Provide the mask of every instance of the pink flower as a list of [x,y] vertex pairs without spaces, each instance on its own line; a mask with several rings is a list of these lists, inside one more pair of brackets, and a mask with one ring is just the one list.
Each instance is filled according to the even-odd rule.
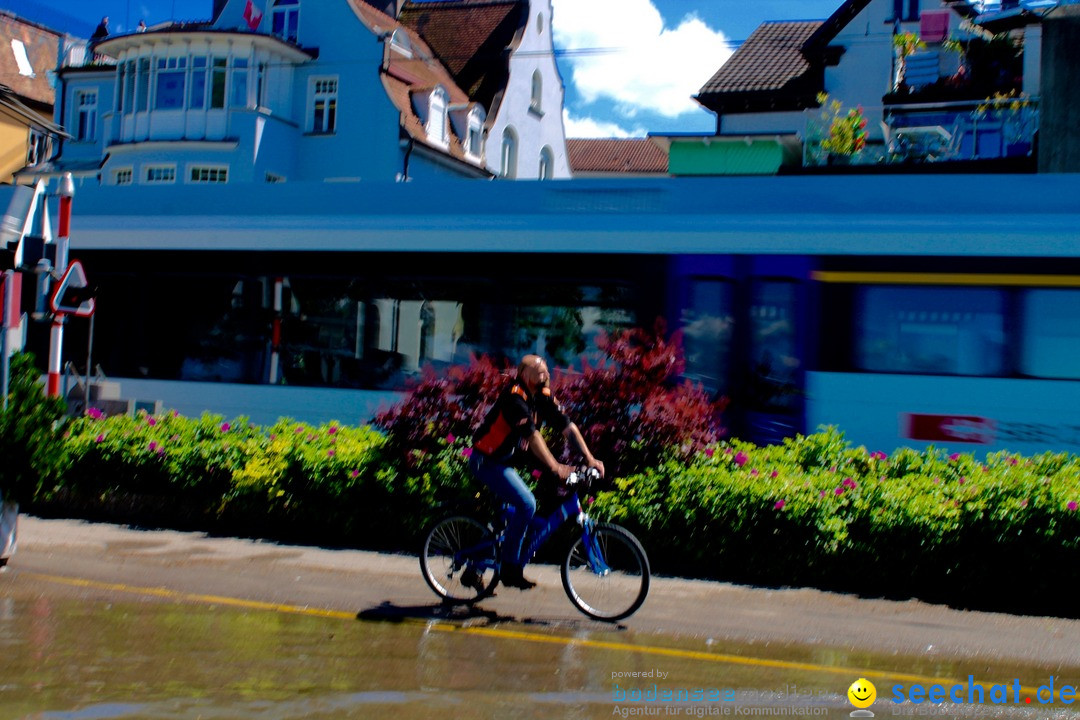
[[1007,460],[1008,464],[1014,466],[1018,465],[1018,462],[1016,458],[1012,457],[1011,457]]
[[466,458],[470,458],[474,450],[470,447],[462,448],[461,455]]
[[870,458],[876,460],[887,460],[887,454],[881,451],[876,451],[870,454]]
[[175,442],[180,440],[180,436],[178,434],[174,434],[171,439],[174,443]]
[[857,482],[852,479],[853,478],[847,477],[849,478],[845,478],[842,484],[843,486],[848,488],[853,489],[857,488]]
[[301,426],[297,426],[294,432],[295,434],[299,434],[303,432],[303,427]]
[[707,458],[711,458],[714,456],[714,452],[713,448],[705,448],[704,453]]
[[591,505],[595,502],[595,498],[591,496],[589,496],[586,501],[587,505]]
[[751,470],[750,475],[755,477],[759,475],[759,472],[756,468]]
[[95,420],[98,420],[102,418],[104,414],[100,409],[93,407],[87,409],[86,415]]
[[777,501],[774,506],[774,510],[779,510],[783,508],[785,506],[786,502],[786,501],[782,499],[778,501]]
[[940,484],[940,478],[936,477],[932,481],[936,484]]
[[775,471],[775,470],[771,472],[770,476],[771,478],[775,478],[778,477],[778,471]]
[[358,469],[353,469],[350,474],[352,478],[354,478],[358,477],[360,473]]
[[837,473],[837,467],[835,466],[831,466],[829,470],[829,472],[835,473],[836,471]]
[[159,457],[164,457],[165,453],[165,452],[164,448],[160,448],[156,451]]
[[959,453],[953,453],[948,456],[948,460],[951,462],[955,462],[959,460],[961,456]]
[[456,438],[452,433],[448,433],[445,439],[448,444],[452,444],[455,442]]
[[966,477],[961,476],[958,481],[961,485],[965,483],[966,481]]
[[327,453],[329,457],[333,457],[335,454],[335,450],[331,449],[327,451]]
[[158,446],[157,443],[153,441],[149,443],[148,449],[152,452],[156,450]]
[[745,465],[749,458],[744,452],[740,451],[734,456],[734,461],[737,466],[741,467]]
[[313,441],[316,437],[317,436],[313,433],[309,433],[307,436],[307,440],[308,442]]
[[157,421],[156,420],[153,416],[148,416],[147,419],[147,424],[152,427],[156,425]]
[[842,486],[837,486],[834,491],[834,495],[839,496],[841,496],[844,492],[844,487]]
[[1071,511],[1076,511],[1078,508],[1078,503],[1075,501],[1071,501],[1067,504],[1067,508]]
[[538,479],[540,478],[542,474],[540,470],[536,469],[537,470],[533,470],[531,474],[533,478]]
[[1020,507],[1026,507],[1028,504],[1028,499],[1024,498],[1026,499],[1022,499],[1020,503]]
[[270,440],[273,441],[276,439],[276,434],[271,433],[269,437]]
[[328,435],[332,435],[336,434],[338,430],[337,426],[331,426],[328,430]]
[[731,448],[726,448],[724,452],[725,455],[731,455],[733,451]]
[[223,423],[220,427],[221,432],[228,432],[230,429],[230,424],[226,422],[227,423]]
[[105,439],[105,435],[103,434],[99,434],[95,439],[95,443],[100,443],[104,441]]
[[819,498],[824,499],[826,496],[826,491],[822,490],[819,495]]
[[173,409],[171,412],[173,417],[179,417],[179,414],[177,410]]

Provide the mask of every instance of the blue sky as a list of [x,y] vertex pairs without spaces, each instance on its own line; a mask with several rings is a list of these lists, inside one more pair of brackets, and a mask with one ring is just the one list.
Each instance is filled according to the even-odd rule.
[[[566,124],[569,137],[643,135],[647,132],[712,132],[716,119],[689,99],[724,61],[735,47],[764,20],[824,19],[840,4],[841,0],[553,0],[553,22],[561,72],[566,88]],[[76,35],[88,36],[103,16],[108,15],[113,33],[128,31],[142,18],[150,25],[170,19],[192,20],[209,19],[213,0],[0,0],[0,7]]]

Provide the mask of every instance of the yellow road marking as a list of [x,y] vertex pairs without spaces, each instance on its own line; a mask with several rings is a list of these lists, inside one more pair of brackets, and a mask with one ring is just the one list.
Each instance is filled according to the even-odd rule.
[[[661,647],[587,639],[562,637],[500,628],[463,626],[437,620],[409,619],[410,623],[423,626],[438,632],[471,635],[527,642],[563,645],[717,663],[776,669],[835,674],[855,678],[893,679],[912,683],[950,685],[963,684],[956,680],[893,672],[861,669]],[[150,596],[179,601],[220,605],[281,613],[347,620],[356,619],[356,613],[306,606],[273,603],[222,596],[182,592],[159,587],[134,586],[86,579],[27,572],[22,574],[42,581],[78,587]],[[1036,688],[1021,685],[1020,692],[1033,695],[1037,692]],[[988,689],[995,683],[977,682],[973,684]]]

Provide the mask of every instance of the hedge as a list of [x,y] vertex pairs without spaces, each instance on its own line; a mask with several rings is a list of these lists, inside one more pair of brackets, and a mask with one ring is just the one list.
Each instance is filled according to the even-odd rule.
[[[1064,590],[1080,581],[1080,457],[1049,453],[1028,457],[1003,452],[985,456],[904,449],[888,454],[851,446],[837,430],[830,429],[765,448],[735,441],[709,446],[689,461],[674,461],[616,481],[615,488],[597,494],[591,513],[629,526],[645,544],[656,572],[777,586],[807,586],[900,598],[916,597],[968,607],[1077,615]],[[285,419],[268,428],[210,415],[195,420],[171,414],[104,418],[93,410],[65,429],[66,470],[45,486],[31,507],[42,512],[353,547],[414,550],[420,529],[449,506],[482,507],[487,501],[466,470],[468,442],[447,434],[410,462],[387,450],[386,438],[375,429],[329,423],[318,427]]]

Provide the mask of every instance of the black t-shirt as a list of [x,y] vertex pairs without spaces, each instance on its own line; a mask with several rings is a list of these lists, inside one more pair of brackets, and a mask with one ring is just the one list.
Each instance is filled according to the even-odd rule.
[[552,394],[549,388],[542,388],[535,396],[531,395],[523,384],[512,382],[505,387],[473,437],[473,448],[486,456],[502,461],[509,461],[516,450],[528,451],[528,438],[545,423],[560,433],[570,425],[570,420]]

